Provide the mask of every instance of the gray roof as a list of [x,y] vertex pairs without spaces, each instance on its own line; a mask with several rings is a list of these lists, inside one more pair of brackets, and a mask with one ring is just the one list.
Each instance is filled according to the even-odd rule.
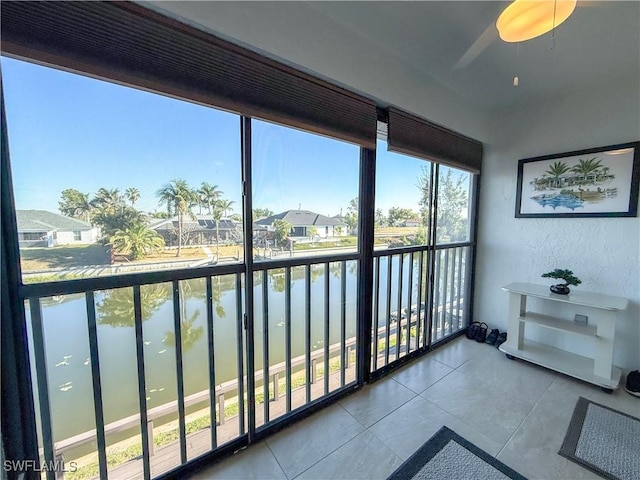
[[327,226],[340,225],[341,222],[327,216],[304,210],[289,210],[254,222],[259,225],[272,225],[273,222],[278,219],[283,220],[289,223],[293,226],[309,226],[313,225],[320,226]]
[[32,231],[36,232],[49,231],[84,231],[93,229],[91,223],[43,210],[16,210],[18,231],[23,232]]
[[[195,218],[187,216],[183,219],[183,225],[187,226],[198,231],[216,230],[216,221],[212,215],[195,215]],[[151,228],[157,231],[162,230],[170,230],[174,228],[178,228],[178,216],[166,219],[160,219],[151,222],[150,227]],[[229,219],[220,219],[218,230],[235,230],[237,223]]]

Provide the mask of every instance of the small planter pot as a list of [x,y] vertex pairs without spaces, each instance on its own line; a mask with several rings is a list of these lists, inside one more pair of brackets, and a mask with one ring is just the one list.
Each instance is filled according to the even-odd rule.
[[563,284],[556,284],[558,285],[554,285],[550,286],[550,292],[558,294],[563,295],[567,295],[571,292],[568,286]]

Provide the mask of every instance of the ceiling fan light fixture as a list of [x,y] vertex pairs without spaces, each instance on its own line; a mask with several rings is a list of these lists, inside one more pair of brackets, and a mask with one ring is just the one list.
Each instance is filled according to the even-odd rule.
[[565,21],[573,12],[576,6],[577,0],[515,0],[499,16],[496,23],[500,38],[506,42],[520,42],[534,38],[550,31]]

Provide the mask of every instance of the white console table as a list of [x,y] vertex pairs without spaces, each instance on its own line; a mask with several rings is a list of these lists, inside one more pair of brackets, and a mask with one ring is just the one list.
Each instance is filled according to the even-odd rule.
[[[522,359],[599,386],[609,392],[619,387],[621,370],[613,365],[613,354],[616,316],[618,312],[626,309],[629,301],[624,298],[572,290],[568,296],[551,293],[548,286],[525,283],[512,283],[501,288],[509,294],[509,311],[507,341],[498,348],[510,358],[514,357]],[[534,324],[546,328],[584,337],[595,338],[595,350],[592,358],[588,358],[546,345],[525,339],[525,324]],[[593,315],[589,315],[589,324],[582,324],[572,321],[540,314],[527,310],[527,297],[535,297],[546,301],[566,303],[593,309]]]

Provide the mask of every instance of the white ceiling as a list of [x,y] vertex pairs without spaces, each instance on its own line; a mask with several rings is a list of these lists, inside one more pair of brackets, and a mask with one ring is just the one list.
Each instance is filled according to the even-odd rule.
[[[432,101],[464,104],[473,112],[486,114],[508,107],[520,107],[541,99],[562,95],[573,89],[586,88],[625,77],[638,78],[640,89],[640,1],[613,1],[580,2],[572,16],[555,30],[555,47],[550,33],[520,44],[508,44],[498,39],[494,21],[509,2],[492,1],[360,2],[205,2],[168,1],[142,2],[147,6],[230,40],[324,77],[375,98],[383,104],[392,103],[402,107],[411,97],[426,96]],[[514,74],[519,75],[520,85],[515,89],[512,83]],[[416,113],[425,113],[417,101]]]

